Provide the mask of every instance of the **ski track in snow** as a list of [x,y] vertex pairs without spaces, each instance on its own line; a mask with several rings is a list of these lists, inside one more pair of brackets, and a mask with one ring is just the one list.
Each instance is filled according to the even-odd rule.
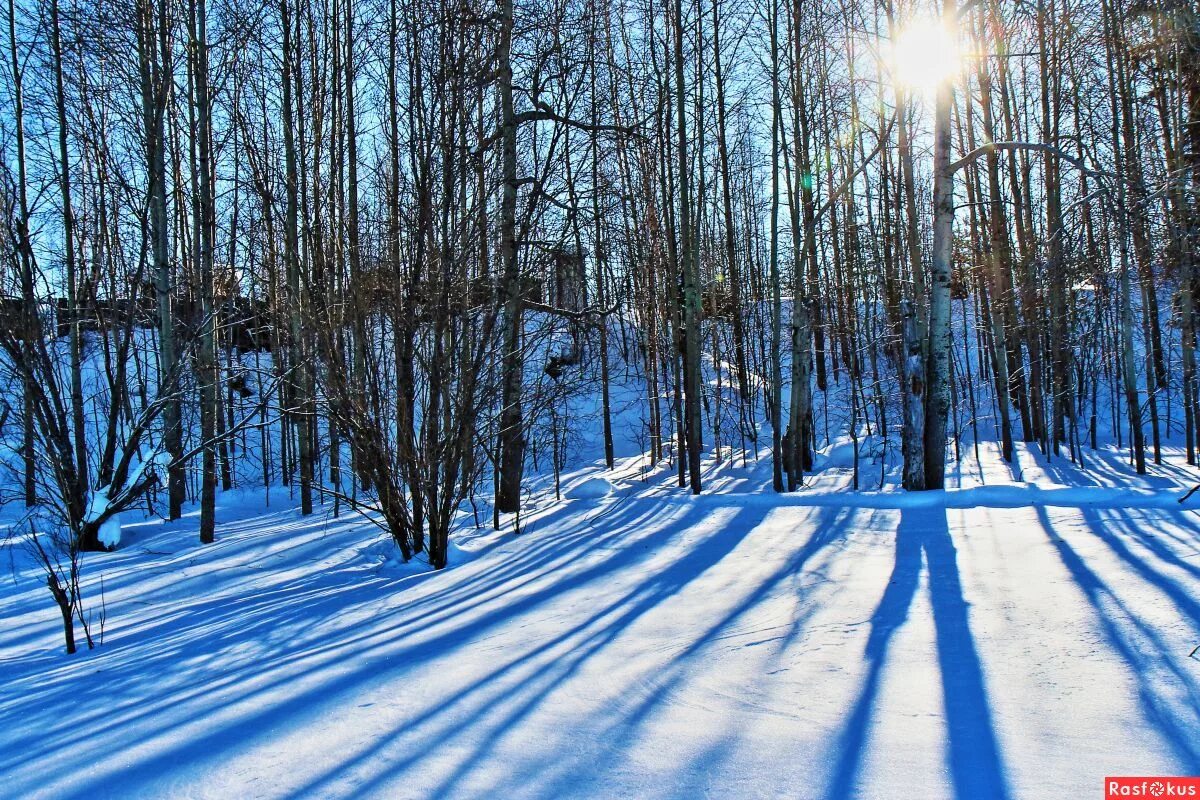
[[18,561],[0,593],[0,797],[214,797],[556,798],[560,797],[1035,798],[1101,795],[1104,775],[1200,774],[1200,661],[1188,656],[1200,642],[1200,518],[1177,502],[1188,474],[1177,462],[1136,477],[1111,450],[1084,473],[1021,449],[1021,471],[991,461],[962,473],[944,493],[846,492],[849,472],[831,465],[795,494],[769,492],[769,463],[708,465],[711,493],[692,498],[673,485],[669,468],[627,459],[600,485],[591,469],[566,477],[564,502],[539,489],[519,535],[466,528],[456,534],[459,562],[441,574],[384,561],[376,530],[353,516],[301,518],[275,491],[269,510],[254,492],[224,496],[216,545],[197,545],[194,515],[174,524],[125,522],[121,550],[87,557],[87,595],[96,609],[102,575],[107,621],[104,647],[69,659],[60,654],[58,621],[35,572]]

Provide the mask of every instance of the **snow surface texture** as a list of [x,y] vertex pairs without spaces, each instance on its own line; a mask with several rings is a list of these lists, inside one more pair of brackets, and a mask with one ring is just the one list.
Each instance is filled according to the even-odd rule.
[[598,499],[607,497],[615,490],[612,484],[608,479],[601,477],[589,477],[568,488],[564,495],[569,499]]
[[0,797],[216,797],[556,798],[560,797],[1039,798],[1100,796],[1103,775],[1200,773],[1200,661],[1188,656],[1200,641],[1200,519],[1175,501],[1187,476],[1178,459],[1143,478],[1132,476],[1117,452],[1097,454],[1087,475],[1020,449],[1025,489],[992,457],[952,482],[957,488],[918,501],[892,491],[831,496],[849,480],[846,471],[827,470],[807,489],[781,499],[762,489],[770,463],[707,465],[711,493],[693,499],[674,487],[669,466],[650,473],[632,458],[589,487],[594,468],[564,477],[565,503],[543,488],[535,493],[520,536],[469,528],[457,534],[453,568],[436,574],[393,563],[375,529],[353,516],[300,518],[277,490],[267,511],[261,493],[223,494],[218,543],[202,548],[193,543],[195,516],[173,524],[125,520],[122,549],[87,561],[87,592],[98,599],[101,574],[109,623],[103,648],[70,659],[61,655],[58,622],[35,570],[18,562],[0,597]]

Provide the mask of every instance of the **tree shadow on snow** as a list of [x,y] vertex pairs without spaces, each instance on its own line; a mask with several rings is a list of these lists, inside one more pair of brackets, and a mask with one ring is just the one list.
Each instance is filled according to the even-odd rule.
[[[420,728],[422,740],[435,741],[454,756],[455,767],[427,793],[432,797],[472,795],[467,786],[479,764],[501,757],[497,751],[520,730],[520,723],[535,712],[554,706],[556,691],[586,668],[590,662],[642,618],[676,596],[730,554],[762,522],[770,508],[745,506],[686,550],[668,569],[649,574],[612,599],[598,601],[585,620],[541,641],[524,654],[501,659],[494,669],[469,684],[455,687],[440,701],[431,703],[355,755],[289,793],[290,799],[319,795],[350,777],[357,793],[381,793],[405,771],[419,770],[426,753],[397,742],[405,732]],[[523,765],[519,771],[511,764],[506,780],[524,796],[557,797],[566,792],[580,792],[580,780],[606,765],[620,764],[620,747],[632,741],[638,717],[629,709],[609,706],[588,717],[573,720],[560,733],[565,738],[583,731],[606,752],[599,760],[594,750],[575,754],[567,747],[545,747],[542,741],[537,749],[554,754]],[[605,559],[600,573],[569,575],[551,591],[559,592],[596,581],[628,559],[631,548],[622,546]],[[643,698],[637,706],[658,706],[667,690],[658,681],[667,679],[655,669],[654,685],[632,684],[620,693]],[[711,505],[692,507],[666,531],[676,536],[705,520],[714,511]],[[688,648],[700,647],[712,633],[711,629]],[[605,522],[627,530],[626,523],[617,518]],[[504,787],[490,787],[498,797],[506,794]],[[505,684],[504,678],[519,680],[516,686]],[[708,757],[718,759],[718,747]]]
[[[1140,591],[1147,584],[1156,588],[1196,628],[1200,628],[1200,605],[1175,581],[1156,569],[1129,547],[1127,541],[1140,541],[1150,554],[1178,567],[1190,567],[1160,541],[1155,541],[1155,533],[1144,530],[1145,522],[1138,525],[1128,513],[1118,513],[1112,521],[1093,508],[1082,512],[1087,531],[1102,541],[1127,570],[1129,581],[1122,580],[1120,589],[1102,578],[1057,530],[1046,508],[1036,509],[1041,524],[1060,559],[1092,607],[1101,630],[1116,653],[1127,663],[1137,683],[1139,701],[1146,722],[1155,729],[1191,775],[1200,772],[1200,685],[1184,665],[1189,643],[1172,641],[1132,606],[1125,595],[1129,590]],[[1119,531],[1124,524],[1123,537],[1111,530],[1114,522]]]
[[[771,509],[762,505],[736,508],[723,526],[706,525],[712,506],[678,506],[677,517],[664,523],[661,505],[629,502],[606,513],[602,526],[555,527],[564,510],[547,515],[501,560],[489,560],[489,569],[475,571],[470,562],[442,575],[437,583],[347,573],[353,559],[331,573],[300,577],[265,573],[221,586],[217,597],[198,598],[149,616],[125,644],[141,646],[107,651],[116,662],[105,681],[134,678],[125,696],[79,697],[78,674],[44,686],[4,710],[30,713],[62,707],[70,694],[76,707],[69,720],[37,728],[37,738],[16,748],[24,764],[51,758],[72,781],[56,794],[81,798],[119,786],[131,792],[150,786],[164,773],[213,766],[282,732],[300,729],[367,693],[390,690],[416,674],[467,653],[496,629],[523,615],[533,619],[570,592],[595,592],[596,604],[583,621],[514,652],[498,651],[483,675],[463,685],[448,679],[438,696],[380,697],[406,707],[400,727],[371,736],[357,752],[344,753],[335,767],[310,777],[292,796],[327,794],[349,779],[359,794],[382,788],[423,766],[431,745],[462,757],[437,794],[452,793],[476,758],[485,758],[507,729],[554,699],[554,692],[627,628],[726,557]],[[599,591],[617,576],[630,572],[664,546],[680,546],[680,558],[616,593]],[[136,674],[172,674],[159,696],[147,697],[137,691]],[[96,758],[86,742],[114,736],[125,755]],[[197,719],[211,704],[215,692],[221,698],[219,714]],[[684,546],[672,542],[684,534],[700,537]],[[5,759],[0,771],[18,765]]]
[[957,553],[950,534],[944,509],[903,509],[896,534],[895,563],[889,582],[871,619],[871,628],[864,655],[868,663],[866,676],[837,743],[836,761],[825,797],[829,800],[840,800],[858,797],[857,782],[872,729],[874,712],[890,647],[897,631],[905,624],[919,586],[922,569],[926,569],[934,622],[947,734],[947,762],[955,795],[960,800],[1004,799],[1010,797],[981,663],[971,631],[957,560]]

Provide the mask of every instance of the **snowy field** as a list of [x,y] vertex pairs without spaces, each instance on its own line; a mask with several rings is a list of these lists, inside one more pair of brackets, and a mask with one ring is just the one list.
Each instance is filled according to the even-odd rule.
[[[7,797],[239,797],[536,798],[578,797],[1015,798],[1100,797],[1103,775],[1200,774],[1200,627],[1200,517],[1176,503],[1187,474],[1175,465],[1138,479],[1114,452],[1094,459],[1088,474],[1021,450],[1024,485],[995,466],[962,472],[963,488],[938,495],[846,494],[846,472],[828,468],[810,489],[782,498],[762,490],[770,466],[712,467],[712,494],[693,499],[675,489],[668,473],[642,475],[632,460],[614,474],[611,491],[580,471],[565,484],[572,500],[537,494],[521,535],[468,528],[457,535],[457,564],[439,575],[387,561],[371,527],[352,516],[299,518],[281,493],[224,496],[216,546],[194,543],[195,519],[127,525],[121,551],[88,559],[88,590],[95,604],[102,575],[107,624],[104,647],[69,659],[61,655],[59,623],[33,570],[16,563],[0,594],[0,795]],[[1004,489],[970,489],[982,479]]]

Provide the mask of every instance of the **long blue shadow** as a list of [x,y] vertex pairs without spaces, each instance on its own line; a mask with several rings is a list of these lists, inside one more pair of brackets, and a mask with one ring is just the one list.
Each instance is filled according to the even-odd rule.
[[[321,793],[339,779],[371,764],[386,752],[387,769],[356,777],[356,791],[368,792],[378,790],[405,770],[417,767],[425,754],[414,750],[403,754],[391,752],[395,739],[404,731],[431,724],[442,725],[435,738],[445,747],[469,731],[444,719],[465,706],[479,725],[488,724],[493,734],[483,738],[459,758],[459,765],[433,792],[433,796],[448,796],[454,793],[471,768],[490,756],[502,737],[526,717],[549,702],[555,690],[582,669],[585,664],[637,620],[723,560],[764,518],[765,509],[744,507],[719,530],[712,531],[667,569],[655,574],[612,601],[597,608],[586,620],[541,643],[527,653],[508,661],[473,683],[458,688],[449,699],[429,704],[424,711],[407,718],[401,728],[381,737],[370,747],[288,795],[297,798]],[[523,667],[530,672],[519,688],[500,698],[486,696],[497,680]],[[678,533],[703,519],[704,509],[692,509],[669,527]],[[606,562],[605,571],[611,569],[613,560],[626,560],[626,551],[618,551]],[[575,585],[574,577],[565,575],[558,592]],[[494,716],[492,723],[485,722],[486,716]]]
[[858,796],[857,784],[888,652],[895,634],[906,622],[919,585],[923,563],[927,567],[948,736],[947,760],[956,797],[961,800],[1006,799],[1009,795],[1004,765],[995,731],[981,663],[970,628],[954,546],[943,509],[903,509],[896,536],[895,562],[889,582],[871,619],[871,628],[864,654],[868,667],[863,685],[838,740],[835,765],[826,794],[827,800],[847,800]]
[[[1124,603],[1113,590],[1056,531],[1045,508],[1037,508],[1038,518],[1063,563],[1092,606],[1105,635],[1114,649],[1126,662],[1137,679],[1139,700],[1146,720],[1156,729],[1191,774],[1200,771],[1200,706],[1195,680],[1165,656],[1170,647],[1160,634]],[[1164,584],[1164,579],[1137,559],[1106,530],[1105,522],[1097,516],[1084,514],[1091,531],[1102,539],[1138,574],[1164,591],[1184,613],[1194,617],[1194,603],[1180,602],[1182,590],[1176,584]],[[1157,670],[1167,671],[1171,680],[1184,688],[1193,701],[1191,709],[1182,708],[1163,692],[1163,688],[1152,677]]]
[[[257,676],[275,673],[298,651],[324,659],[343,653],[367,654],[421,629],[461,617],[570,564],[585,541],[594,546],[628,540],[629,532],[654,514],[631,505],[605,519],[612,529],[602,534],[585,525],[567,535],[529,539],[481,581],[460,581],[457,573],[450,573],[444,589],[407,604],[408,618],[383,630],[344,631],[332,639],[319,630],[296,631],[290,620],[336,618],[374,592],[411,588],[419,575],[395,581],[373,581],[371,586],[348,585],[345,574],[285,580],[254,588],[253,596],[237,594],[189,603],[181,609],[165,610],[148,628],[137,631],[125,647],[154,643],[154,649],[141,662],[146,668],[172,670],[177,659],[194,648],[197,637],[206,641],[205,651],[217,656],[220,642],[227,639],[232,645],[253,641],[257,652],[234,659],[221,653],[222,672],[149,705],[140,695],[123,704],[107,702],[95,711],[60,725],[50,718],[17,749],[21,755],[8,762],[0,755],[0,770],[27,759],[80,746],[89,736],[104,735],[142,719],[155,719],[161,710],[194,700],[211,691],[225,691],[233,703],[291,682],[292,676],[282,673],[254,690],[242,690],[244,670],[252,667]],[[21,716],[39,712],[53,686],[43,680],[41,694],[0,705],[6,714]],[[651,553],[641,542],[629,544],[628,556],[644,559]],[[145,736],[165,732],[171,724],[155,722]],[[63,675],[64,688],[74,685],[68,672]],[[656,541],[661,530],[649,534]]]
[[[599,731],[599,738],[608,745],[603,752],[604,760],[616,764],[628,757],[627,747],[638,740],[642,727],[667,704],[669,695],[686,680],[690,669],[705,653],[721,632],[730,630],[738,619],[749,613],[788,580],[797,578],[806,571],[811,560],[824,550],[845,540],[858,511],[831,507],[818,511],[813,522],[813,533],[803,546],[796,548],[777,570],[762,581],[724,615],[702,632],[664,664],[656,664],[646,683],[652,688],[640,702],[633,702],[612,716],[607,727]],[[695,767],[679,772],[703,783],[712,773],[724,768],[720,755],[732,751],[736,743],[735,732],[727,731],[725,735],[715,742],[694,760]],[[558,797],[573,794],[578,776],[578,771],[562,770],[554,782],[547,785],[546,797]],[[787,633],[780,637],[780,653],[799,636],[811,610],[794,618]],[[681,797],[694,796],[683,791]]]
[[[530,571],[546,577],[564,557],[555,581],[531,588],[521,595],[472,615],[461,613],[468,586],[458,586],[412,605],[422,607],[421,621],[441,619],[442,629],[426,633],[418,642],[406,640],[413,627],[403,622],[373,627],[373,632],[343,631],[306,674],[320,673],[322,678],[309,688],[270,706],[256,701],[272,688],[295,677],[285,673],[234,698],[240,715],[182,745],[169,745],[140,760],[96,771],[85,784],[71,791],[70,796],[83,796],[103,785],[136,785],[164,770],[186,765],[197,751],[212,755],[227,750],[231,742],[253,742],[269,729],[291,723],[298,724],[370,682],[378,682],[384,674],[410,673],[436,656],[465,647],[496,626],[521,614],[534,612],[568,588],[578,588],[602,581],[647,559],[655,547],[702,520],[712,508],[696,506],[647,535],[637,530],[655,510],[651,504],[632,505],[605,520],[612,529],[599,536],[578,530],[564,536],[531,541],[512,560],[516,562],[541,562]],[[713,546],[698,546],[677,563],[619,600],[606,614],[597,614],[590,623],[565,634],[584,633],[584,654],[592,652],[626,625],[721,559],[762,517],[764,508],[744,507],[726,531],[713,531]],[[480,695],[491,680],[530,660],[525,656],[503,665],[479,683],[461,687],[445,700],[432,702],[424,711],[406,720],[406,730],[419,723],[444,722],[445,713],[471,701],[486,706]],[[470,587],[501,598],[511,591],[514,579],[504,567],[477,576]],[[362,601],[362,593],[348,589],[321,597],[321,618]],[[531,686],[531,708],[578,667],[572,662],[562,674],[551,673],[549,686]],[[345,663],[335,655],[346,652],[344,638],[363,642],[355,647],[356,667],[348,672],[331,668]],[[599,538],[617,546],[599,549],[598,557],[579,564],[578,556],[594,548]],[[362,757],[343,760],[339,773],[364,765]],[[370,776],[381,780],[399,775],[394,759],[385,774]],[[277,621],[288,609],[273,605],[268,616]],[[541,646],[531,654],[548,659],[553,647]],[[527,561],[523,556],[540,549],[545,557]],[[312,788],[326,785],[332,774],[317,779]],[[449,739],[463,731],[452,728],[443,733]],[[515,579],[519,585],[526,581],[525,575]]]

